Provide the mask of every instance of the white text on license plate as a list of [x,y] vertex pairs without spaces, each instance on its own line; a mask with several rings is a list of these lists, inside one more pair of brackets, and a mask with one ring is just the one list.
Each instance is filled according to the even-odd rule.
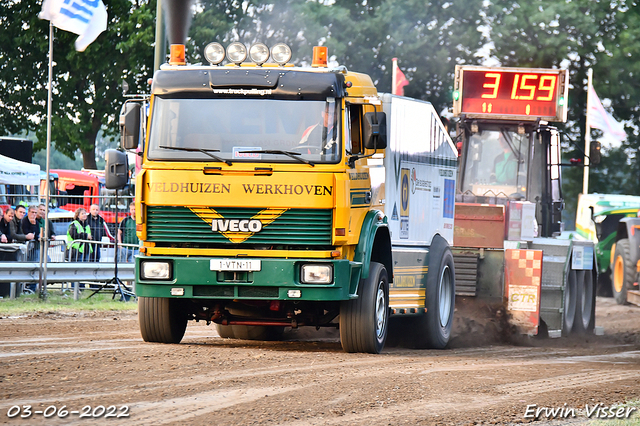
[[210,270],[221,271],[261,271],[261,261],[253,259],[210,259]]

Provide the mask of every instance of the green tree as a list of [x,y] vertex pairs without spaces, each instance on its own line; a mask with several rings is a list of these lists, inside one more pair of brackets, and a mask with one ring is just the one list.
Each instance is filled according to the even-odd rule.
[[[106,30],[83,52],[76,52],[73,44],[78,35],[55,29],[53,55],[55,64],[53,77],[52,140],[59,151],[73,159],[78,149],[82,152],[84,168],[96,168],[95,150],[96,138],[101,130],[110,135],[117,133],[117,116],[124,100],[120,86],[123,80],[127,81],[133,93],[148,91],[147,80],[152,75],[154,30],[155,2],[143,0],[110,0],[106,5],[109,18]],[[42,4],[34,0],[0,0],[0,20],[3,30],[0,34],[0,133],[16,133],[24,131],[35,131],[37,138],[36,149],[44,149],[46,138],[49,22],[37,18]]]
[[[569,119],[565,126],[559,125],[580,147],[564,144],[564,159],[581,158],[584,145],[587,79],[587,69],[594,68],[594,86],[600,97],[612,99],[612,105],[619,118],[628,119],[637,111],[637,100],[627,97],[638,88],[634,75],[626,70],[637,70],[638,66],[629,55],[640,50],[637,33],[638,17],[637,7],[632,7],[630,2],[620,1],[593,2],[586,0],[559,2],[552,0],[536,0],[529,2],[514,2],[506,0],[495,0],[488,5],[487,20],[490,30],[489,38],[493,44],[492,57],[504,66],[566,68],[570,71]],[[563,168],[563,186],[567,221],[574,219],[578,193],[582,192],[583,167]],[[612,185],[606,185],[600,175],[597,179],[597,189],[606,192],[619,192],[619,188],[613,186],[617,180],[611,179]],[[624,165],[617,157],[603,161],[603,170],[610,170],[608,164],[624,167],[632,167],[631,163]],[[620,155],[618,150],[605,151],[605,155]],[[604,173],[591,168],[590,176]],[[627,101],[626,108],[619,108],[623,101]],[[627,90],[626,85],[635,86],[633,91]],[[602,77],[611,76],[609,81]]]

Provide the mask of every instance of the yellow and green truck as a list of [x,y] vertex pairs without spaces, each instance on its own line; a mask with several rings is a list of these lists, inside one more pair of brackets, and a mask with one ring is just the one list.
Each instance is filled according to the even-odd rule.
[[379,93],[368,75],[328,66],[326,48],[317,48],[311,67],[291,66],[291,50],[282,43],[274,46],[231,44],[226,48],[214,42],[205,49],[208,65],[187,65],[179,55],[183,48],[171,46],[176,55],[155,74],[148,99],[126,103],[121,116],[123,148],[140,150],[141,168],[136,177],[136,224],[142,247],[136,261],[135,291],[139,299],[140,330],[146,342],[180,343],[189,320],[213,322],[222,337],[278,339],[286,327],[338,327],[344,351],[378,353],[384,348],[390,317],[405,316],[410,324],[404,328],[418,347],[444,348],[449,341],[454,312],[455,274],[452,253],[457,151],[431,103]]

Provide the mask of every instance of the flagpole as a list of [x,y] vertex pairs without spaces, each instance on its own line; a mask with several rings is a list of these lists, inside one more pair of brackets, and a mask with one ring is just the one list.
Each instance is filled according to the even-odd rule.
[[591,136],[590,129],[591,131],[589,116],[590,108],[591,106],[590,95],[592,84],[593,72],[592,68],[588,68],[588,80],[587,95],[585,129],[585,133],[584,164],[583,187],[582,194],[588,194],[589,174],[589,160],[588,153],[590,153],[590,148]]
[[397,78],[397,58],[393,58],[392,61],[392,81],[391,92],[393,95],[397,94],[396,92]]
[[49,33],[49,52],[48,75],[47,115],[47,132],[46,155],[46,183],[44,227],[44,249],[41,255],[43,276],[43,285],[40,291],[40,298],[46,297],[47,279],[47,261],[48,247],[49,225],[48,212],[49,214],[50,190],[50,156],[51,134],[52,106],[52,90],[53,50],[53,33],[54,35],[53,25],[50,20]]

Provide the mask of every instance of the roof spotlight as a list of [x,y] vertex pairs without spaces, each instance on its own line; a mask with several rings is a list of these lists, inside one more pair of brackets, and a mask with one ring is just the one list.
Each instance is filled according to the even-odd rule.
[[227,58],[234,64],[238,65],[245,61],[247,57],[247,50],[245,45],[239,42],[232,42],[227,48]]
[[225,56],[225,52],[224,48],[221,44],[216,42],[212,42],[207,45],[204,50],[204,55],[207,61],[212,65],[217,65],[223,61]]
[[291,48],[287,45],[283,43],[278,43],[271,48],[271,56],[276,63],[283,65],[287,63],[291,59],[292,55]]
[[249,50],[249,56],[252,61],[258,65],[261,65],[266,62],[269,58],[269,48],[263,43],[256,43],[251,46]]

